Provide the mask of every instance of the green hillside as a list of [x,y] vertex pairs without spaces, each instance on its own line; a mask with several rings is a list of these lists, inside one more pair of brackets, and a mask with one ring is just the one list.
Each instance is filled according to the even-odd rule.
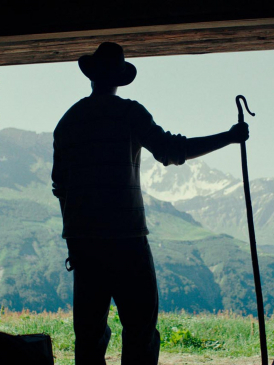
[[[184,309],[190,312],[210,311],[228,309],[256,314],[253,279],[248,248],[246,244],[226,235],[213,235],[204,229],[189,216],[181,217],[172,206],[149,197],[145,197],[148,224],[151,232],[149,238],[154,257],[159,287],[160,309],[167,311]],[[49,200],[43,204],[27,199],[0,199],[0,275],[1,279],[0,296],[1,304],[20,311],[23,307],[38,311],[47,310],[54,311],[72,304],[72,275],[65,270],[64,261],[67,256],[66,243],[60,236],[62,227],[58,201],[49,195]],[[273,295],[273,260],[271,256],[264,255],[260,258],[266,285],[265,305],[268,313],[272,312],[274,300]],[[35,189],[33,189],[33,197],[35,197]]]
[[[226,235],[212,236],[202,240],[190,241],[162,241],[159,248],[158,242],[152,242],[152,249],[155,259],[161,293],[165,303],[165,311],[171,311],[182,308],[192,312],[198,312],[204,309],[211,311],[217,311],[221,309],[232,310],[238,312],[256,315],[256,303],[250,255],[248,246]],[[273,257],[268,255],[260,255],[260,261],[265,307],[266,313],[273,314],[273,278],[274,272]],[[168,282],[168,285],[163,285]]]
[[215,234],[205,229],[188,214],[177,210],[169,203],[158,200],[143,192],[148,227],[151,235],[150,238],[154,240],[199,240],[213,235]]

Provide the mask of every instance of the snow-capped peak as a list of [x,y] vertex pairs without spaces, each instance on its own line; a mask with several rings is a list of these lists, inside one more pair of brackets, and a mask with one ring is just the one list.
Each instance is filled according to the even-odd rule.
[[171,165],[166,167],[157,161],[152,157],[142,160],[141,169],[141,179],[142,189],[154,197],[165,201],[174,202],[183,199],[190,199],[198,195],[209,195],[225,188],[231,188],[240,181],[232,176],[211,168],[202,161],[198,160],[187,161],[184,165],[179,166]]

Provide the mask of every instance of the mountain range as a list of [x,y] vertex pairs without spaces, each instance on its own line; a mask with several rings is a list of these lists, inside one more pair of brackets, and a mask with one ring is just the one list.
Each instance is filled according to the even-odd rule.
[[[247,243],[226,233],[219,233],[205,225],[190,209],[178,209],[177,205],[197,199],[203,193],[207,197],[223,196],[224,189],[233,189],[240,181],[216,170],[212,170],[199,160],[179,168],[171,166],[165,169],[155,164],[154,160],[148,159],[142,163],[142,175],[145,207],[148,226],[150,231],[149,240],[153,254],[159,288],[160,310],[169,311],[184,309],[190,312],[229,310],[256,315],[256,307],[249,247]],[[72,274],[65,270],[64,263],[67,253],[65,241],[61,237],[62,224],[58,200],[52,195],[51,188],[52,148],[52,133],[37,133],[10,128],[0,131],[0,304],[14,310],[25,308],[37,311],[48,310],[52,311],[72,305]],[[274,256],[259,246],[259,254],[266,312],[272,313],[274,308]],[[156,197],[152,196],[155,192],[163,195]],[[169,193],[168,199],[164,197],[164,192]]]
[[[248,242],[248,232],[243,184],[242,180],[237,179],[229,174],[225,174],[218,170],[212,169],[200,160],[193,160],[187,161],[185,165],[179,166],[171,166],[165,167],[152,158],[147,158],[142,165],[142,182],[143,190],[154,197],[162,200],[172,202],[175,208],[190,214],[206,228],[216,233],[225,233]],[[260,178],[250,182],[250,186],[255,227],[257,242],[264,251],[274,253],[274,178]]]

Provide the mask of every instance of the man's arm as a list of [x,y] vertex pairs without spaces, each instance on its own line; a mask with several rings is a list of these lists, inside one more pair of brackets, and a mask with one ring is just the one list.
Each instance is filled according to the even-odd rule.
[[240,143],[245,141],[249,138],[248,127],[247,123],[238,123],[240,124],[233,125],[229,131],[221,133],[214,135],[202,137],[192,138],[187,139],[186,152],[186,160],[196,158],[224,147],[230,144],[235,143]]
[[170,164],[179,165],[183,164],[186,160],[196,158],[224,147],[232,143],[239,143],[248,139],[248,125],[245,123],[239,123],[232,126],[229,131],[210,136],[191,138],[187,138],[184,136],[171,134],[169,131],[166,132],[158,125],[154,121],[151,114],[140,104],[136,102],[132,102],[133,104],[129,117],[133,131],[136,136],[139,143],[153,154],[154,158],[165,166],[172,165]]

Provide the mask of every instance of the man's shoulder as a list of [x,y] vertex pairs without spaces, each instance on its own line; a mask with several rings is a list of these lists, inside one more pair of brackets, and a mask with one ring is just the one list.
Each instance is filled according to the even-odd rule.
[[[109,106],[114,105],[119,108],[119,106],[122,110],[124,108],[133,109],[135,113],[136,112],[140,111],[148,113],[147,109],[140,103],[138,101],[127,98],[123,98],[119,96],[115,95],[111,95],[111,96],[106,97],[101,106],[105,104],[108,104]],[[61,119],[68,118],[72,117],[76,113],[81,113],[82,110],[92,102],[92,98],[90,97],[86,97],[81,99],[71,106],[65,113]],[[97,104],[93,103],[93,107]],[[98,106],[100,106],[100,102],[99,101]]]
[[134,118],[134,116],[139,118],[142,117],[146,117],[151,118],[151,116],[147,109],[139,102],[138,101],[127,98],[123,98],[117,95],[110,95],[107,100],[106,98],[106,103],[109,107],[109,111],[111,112],[115,110],[116,110],[118,114],[125,115],[127,115],[130,119]]
[[113,99],[118,103],[125,104],[127,104],[133,107],[141,109],[146,109],[141,103],[136,100],[130,99],[131,98],[126,98],[126,99],[116,95],[114,97],[113,95]]
[[118,103],[120,103],[127,104],[130,117],[131,116],[135,115],[138,116],[144,116],[151,117],[151,115],[144,105],[139,102],[136,100],[128,99],[124,99],[118,96],[115,97],[118,99],[116,99]]
[[128,98],[126,99],[116,95],[110,95],[112,96],[107,96],[98,100],[94,104],[94,99],[91,97],[86,97],[81,99],[74,104],[67,110],[58,123],[54,131],[55,136],[58,132],[62,133],[69,125],[77,120],[82,116],[88,114],[87,111],[93,110],[93,112],[100,114],[108,114],[118,116],[122,116],[126,115],[130,122],[134,123],[135,120],[139,121],[140,119],[144,120],[151,120],[152,116],[142,104],[137,101]]
[[67,117],[68,117],[73,114],[77,112],[83,108],[87,103],[89,98],[87,97],[85,97],[81,99],[73,104],[65,113],[62,118]]
[[62,127],[63,124],[66,124],[70,121],[68,120],[73,120],[74,117],[78,112],[79,114],[79,110],[81,110],[86,102],[87,97],[81,99],[72,105],[64,114],[59,121],[54,131],[55,132]]
[[139,102],[135,100],[130,100],[131,104],[130,102],[131,107],[129,109],[129,117],[133,120],[137,119],[138,120],[143,119],[145,122],[145,120],[149,120],[149,121],[153,119],[152,116],[145,106]]

